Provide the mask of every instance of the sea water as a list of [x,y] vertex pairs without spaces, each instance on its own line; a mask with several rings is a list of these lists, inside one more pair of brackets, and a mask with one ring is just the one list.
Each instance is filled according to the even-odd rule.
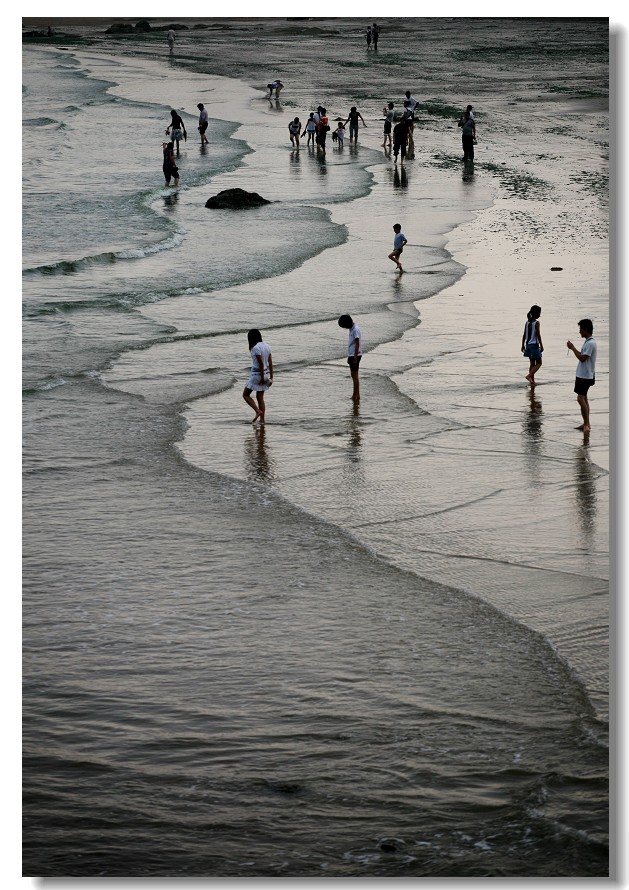
[[[377,55],[366,48],[361,21],[323,20],[235,20],[180,32],[171,57],[163,33],[107,38],[103,23],[60,25],[65,37],[24,45],[24,87],[24,874],[48,876],[401,877],[602,876],[607,874],[607,475],[604,439],[591,449],[565,439],[567,384],[549,370],[549,387],[531,396],[516,382],[496,318],[511,308],[468,306],[465,267],[447,250],[448,240],[491,206],[511,207],[510,225],[485,237],[519,239],[523,252],[542,239],[572,239],[592,255],[606,247],[607,21],[493,20],[385,20]],[[341,153],[328,137],[327,157],[289,147],[287,121],[323,103],[334,120],[357,104],[368,125]],[[240,394],[248,373],[246,330],[259,326],[272,346],[276,371],[266,428],[253,428]],[[420,100],[415,159],[395,168],[380,148],[381,106],[409,86]],[[361,408],[350,405],[344,333],[335,322],[342,311],[356,315],[365,336]],[[189,132],[179,159],[182,187],[164,188],[160,149],[172,106],[181,109]],[[456,118],[473,91],[479,137],[476,171],[462,177]],[[206,210],[207,196],[234,185],[259,192],[274,203],[243,213]],[[604,281],[594,299],[600,353],[594,404],[605,423],[607,298]],[[412,222],[401,281],[387,260],[393,221]],[[543,304],[550,329],[582,304],[563,293]],[[196,101],[212,109],[207,150],[196,137]],[[279,75],[286,85],[279,102],[267,100],[265,85]]]

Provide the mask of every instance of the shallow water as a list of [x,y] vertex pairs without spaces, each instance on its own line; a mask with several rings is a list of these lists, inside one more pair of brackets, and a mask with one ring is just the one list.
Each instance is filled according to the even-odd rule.
[[[599,876],[607,874],[607,701],[608,543],[606,201],[607,22],[471,20],[464,40],[450,19],[387,21],[378,55],[367,52],[357,21],[340,20],[225,22],[221,29],[180,33],[173,59],[164,50],[164,36],[104,38],[79,46],[26,46],[24,58],[24,786],[24,874],[51,876]],[[551,361],[533,397],[521,386],[516,354],[521,317],[534,298],[525,290],[527,263],[550,243],[571,276],[549,284],[544,304],[545,337],[564,340],[565,319],[596,311],[599,363],[593,406],[599,431],[590,446],[568,437],[570,373]],[[324,100],[336,115],[357,101],[369,126],[342,152],[290,152],[285,123]],[[380,151],[379,109],[413,70],[422,70],[416,159],[397,170]],[[474,241],[479,265],[503,240],[518,242],[520,275],[503,293],[478,297],[466,284],[476,273],[451,251],[478,217],[488,221]],[[240,392],[247,373],[246,330],[254,325],[272,345],[277,371],[266,428],[252,428]],[[160,148],[170,106],[184,110],[190,136],[181,149],[182,189],[163,188]],[[339,314],[347,310],[359,320],[365,337],[361,408],[352,408]],[[466,103],[471,73],[480,135],[475,175],[461,176],[455,116]],[[276,202],[242,216],[204,208],[208,195],[232,186],[251,189]],[[392,222],[401,217],[408,240],[404,277],[387,268]],[[210,108],[210,148],[203,153],[195,137],[196,101]],[[286,88],[278,105],[263,96],[277,58]],[[586,265],[601,267],[600,288],[584,293]]]

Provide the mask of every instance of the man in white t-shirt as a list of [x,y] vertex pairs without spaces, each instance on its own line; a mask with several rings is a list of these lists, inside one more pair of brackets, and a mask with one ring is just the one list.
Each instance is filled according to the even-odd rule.
[[595,368],[597,353],[597,344],[593,336],[593,322],[589,319],[581,319],[579,323],[579,333],[585,340],[580,352],[571,341],[567,341],[567,348],[572,351],[579,361],[576,372],[575,386],[574,388],[581,411],[583,423],[575,428],[586,433],[590,433],[590,423],[588,393],[590,387],[595,384]]
[[175,32],[171,27],[167,34],[167,40],[169,47],[169,52],[173,52],[174,45],[176,36]]
[[360,400],[360,391],[358,371],[362,355],[362,341],[360,328],[358,326],[349,315],[345,314],[338,319],[338,325],[343,328],[348,330],[348,345],[347,360],[350,370],[353,386],[352,400],[357,404]]

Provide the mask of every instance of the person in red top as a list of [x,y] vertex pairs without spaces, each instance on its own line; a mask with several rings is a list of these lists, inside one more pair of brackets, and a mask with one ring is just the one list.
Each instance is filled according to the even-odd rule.
[[317,125],[317,144],[319,149],[325,154],[325,145],[327,133],[330,129],[329,125],[329,121],[327,116],[327,112],[325,108],[321,108]]

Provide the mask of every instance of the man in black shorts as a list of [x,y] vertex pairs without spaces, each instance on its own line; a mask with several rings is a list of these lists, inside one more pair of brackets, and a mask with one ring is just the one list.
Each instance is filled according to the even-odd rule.
[[589,319],[581,319],[579,323],[579,333],[586,340],[579,351],[569,339],[566,345],[578,359],[579,363],[577,367],[574,391],[577,395],[577,400],[580,406],[583,422],[577,429],[586,433],[590,433],[590,420],[588,394],[589,388],[595,384],[595,368],[597,353],[597,344],[593,336],[593,322]]

